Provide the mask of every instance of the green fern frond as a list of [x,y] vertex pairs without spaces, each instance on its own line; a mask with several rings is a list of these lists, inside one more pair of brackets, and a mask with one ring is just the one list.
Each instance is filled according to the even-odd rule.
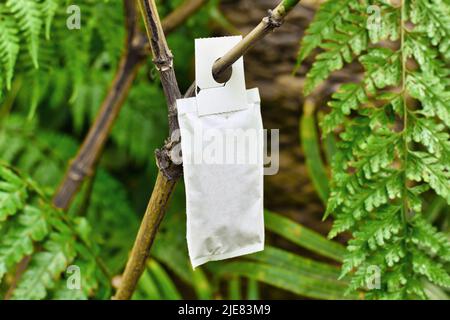
[[348,24],[342,25],[338,31],[342,33],[337,34],[332,41],[322,44],[320,47],[326,51],[316,56],[316,60],[307,76],[304,90],[305,94],[309,94],[325,79],[329,76],[331,72],[339,70],[343,68],[344,64],[352,62],[353,58],[358,55],[367,48],[368,42],[367,34],[364,23],[366,21],[348,21]]
[[5,86],[7,90],[11,90],[11,83],[14,75],[18,70],[17,66],[23,63],[16,63],[19,57],[24,52],[23,48],[26,46],[28,53],[26,58],[27,62],[31,60],[31,64],[30,68],[38,68],[40,60],[39,52],[42,40],[41,34],[44,26],[46,30],[47,40],[50,34],[50,29],[55,13],[59,6],[58,0],[7,0],[0,4],[0,71],[0,97],[2,94]]
[[2,180],[0,184],[0,222],[5,221],[8,217],[13,215],[23,208],[24,204],[23,201],[27,195],[26,186],[24,182],[10,170],[4,167],[0,167],[0,177]]
[[5,5],[11,12],[17,20],[17,24],[26,39],[28,50],[35,66],[38,67],[38,45],[40,32],[43,24],[42,13],[39,2],[34,0],[7,0]]
[[328,1],[323,3],[317,13],[309,27],[302,41],[298,57],[298,65],[316,48],[326,39],[330,39],[336,31],[335,29],[337,24],[341,23],[341,15],[349,12],[349,4],[353,1],[347,0],[342,1]]
[[[448,75],[450,71],[446,63],[448,52],[449,4],[444,1],[419,0],[403,2],[398,8],[385,1],[369,1],[369,5],[376,5],[382,15],[377,28],[367,26],[366,35],[373,43],[360,52],[354,52],[364,69],[363,79],[358,83],[343,84],[328,103],[332,110],[324,119],[322,124],[324,135],[340,130],[339,152],[335,156],[332,166],[333,176],[326,214],[334,213],[336,219],[329,236],[334,237],[341,232],[350,231],[354,234],[347,247],[348,253],[343,263],[342,276],[350,274],[352,278],[349,290],[366,289],[368,298],[387,299],[426,298],[423,279],[443,288],[450,288],[448,264],[450,243],[447,236],[435,229],[424,217],[422,211],[423,194],[433,191],[450,203],[450,184],[449,159],[450,155],[449,124],[450,107]],[[367,13],[364,8],[350,5],[343,1],[327,1],[319,11],[316,19],[323,19],[333,8],[345,11],[340,5],[344,5],[355,14],[364,17]],[[323,47],[325,36],[321,38],[313,23],[311,32],[316,35],[314,42],[306,36],[305,56],[300,55],[300,62],[316,47]],[[321,63],[322,57],[319,53],[307,77],[317,78],[317,65]],[[320,71],[326,77],[335,69],[335,65],[322,65],[326,70]],[[341,59],[341,53],[326,51],[328,59]],[[371,286],[374,279],[380,280],[377,286]],[[417,67],[412,67],[410,60],[415,61]],[[407,25],[410,18],[414,26]]]
[[52,23],[58,9],[59,5],[58,0],[45,0],[41,5],[42,10],[45,14],[45,33],[46,39],[50,39],[50,35],[51,31]]
[[409,13],[410,21],[416,25],[415,31],[423,33],[430,39],[432,45],[437,46],[446,59],[450,59],[450,7],[447,1],[443,0],[412,0]]
[[[91,242],[86,220],[78,218],[65,217],[63,213],[55,209],[48,201],[43,190],[39,188],[33,180],[23,177],[1,162],[0,167],[0,185],[4,187],[4,198],[11,197],[15,205],[15,215],[7,217],[0,225],[2,231],[0,235],[0,284],[5,273],[14,271],[15,266],[27,256],[30,256],[30,264],[13,291],[13,298],[20,299],[42,299],[48,297],[51,291],[58,286],[62,274],[71,263],[78,257],[86,256],[86,252],[90,253],[89,268],[97,269],[96,260],[92,257],[95,244]],[[19,200],[15,194],[16,190],[11,188],[11,184],[24,186],[26,193]],[[8,211],[8,201],[2,201],[0,205],[0,212]],[[96,277],[95,282],[99,281],[100,277]]]
[[447,127],[450,126],[450,93],[445,86],[445,82],[441,82],[440,78],[431,76],[430,74],[416,72],[408,75],[406,82],[407,88],[413,98],[419,100],[422,104],[423,109],[420,111],[425,116],[429,117],[438,116],[444,123]]
[[[102,1],[82,0],[75,3],[80,7],[82,14],[82,30],[68,30],[66,24],[68,16],[66,9],[65,2],[58,0],[8,0],[0,5],[0,61],[5,72],[0,75],[0,81],[10,90],[10,84],[14,74],[27,73],[27,80],[32,73],[41,80],[43,75],[47,82],[53,86],[57,86],[59,90],[49,87],[36,92],[35,100],[39,100],[49,92],[64,92],[63,84],[67,86],[72,90],[72,102],[75,101],[78,86],[88,82],[93,62],[101,58],[110,70],[114,68],[122,51],[124,31],[123,26],[123,7],[120,1],[109,2],[106,0]],[[50,70],[64,76],[64,81],[56,77],[48,79],[47,75]],[[106,11],[109,19],[102,19]],[[27,48],[28,54],[24,54],[23,48]],[[106,89],[108,84],[104,83],[102,89]],[[32,87],[40,85],[38,80]],[[0,87],[0,93],[5,88]],[[106,71],[100,67],[99,71]],[[18,58],[21,60],[15,63]]]
[[304,94],[309,94],[324,80],[329,76],[331,72],[342,69],[345,63],[349,63],[363,51],[368,47],[368,36],[366,30],[366,17],[354,14],[352,10],[360,10],[364,4],[360,4],[356,2],[340,1],[324,3],[321,9],[308,29],[307,34],[303,39],[301,48],[298,59],[299,64],[308,55],[313,48],[320,47],[325,51],[316,56],[313,66],[308,73],[304,89]]
[[55,285],[55,281],[59,276],[68,266],[73,260],[75,256],[74,246],[74,241],[72,237],[58,235],[52,237],[43,244],[43,250],[33,255],[29,268],[27,270],[23,275],[19,284],[14,292],[13,298],[32,300],[44,299],[47,295],[47,290],[52,289]]
[[8,227],[2,240],[2,244],[0,246],[0,260],[4,266],[8,269],[10,268],[22,260],[25,256],[30,255],[33,251],[33,241],[42,241],[49,232],[49,227],[46,221],[45,212],[40,211],[38,208],[29,207],[25,207],[23,213],[12,225]]
[[[4,77],[6,84],[7,89],[10,89],[16,61],[19,51],[19,41],[18,28],[16,22],[13,17],[9,16],[4,4],[0,4],[0,60],[2,64],[2,71],[5,75]],[[0,92],[2,91],[0,86]]]
[[333,94],[332,99],[328,104],[332,109],[332,112],[324,117],[322,124],[325,136],[331,132],[344,122],[346,116],[349,116],[352,110],[357,110],[358,106],[368,104],[370,96],[374,95],[378,89],[382,89],[398,82],[401,75],[401,65],[398,53],[386,48],[375,48],[359,58],[360,62],[367,69],[362,83],[350,83],[342,85],[337,92]]
[[[81,191],[71,207],[69,214],[75,216],[82,213],[88,221],[96,225],[96,241],[103,247],[99,255],[104,258],[105,262],[112,271],[118,272],[122,269],[136,232],[138,225],[137,216],[133,215],[134,210],[130,204],[128,193],[123,184],[108,173],[103,168],[99,168],[93,182],[92,194],[86,194],[86,187]],[[29,122],[27,126],[22,126],[26,119],[17,115],[11,115],[0,133],[0,148],[2,152],[0,159],[17,167],[23,172],[27,173],[46,190],[54,191],[64,173],[68,161],[76,152],[78,145],[70,136],[51,131],[44,130],[37,127],[37,120]],[[7,192],[4,197],[6,202],[0,212],[0,227],[3,215],[5,215],[4,219],[22,209],[23,199],[26,195],[26,186],[22,180],[10,178],[17,184],[3,182],[0,186],[0,204],[2,197],[2,185]],[[87,209],[83,207],[85,198],[89,196],[89,205]],[[128,228],[121,228],[125,224]]]
[[[5,123],[0,133],[0,148],[2,151],[0,159],[17,167],[22,171],[27,173],[42,186],[54,188],[59,183],[67,162],[76,153],[77,147],[77,143],[71,138],[64,135],[49,131],[43,130],[38,130],[36,119],[27,122],[24,117],[17,115],[10,115]],[[22,124],[26,122],[26,127]]]

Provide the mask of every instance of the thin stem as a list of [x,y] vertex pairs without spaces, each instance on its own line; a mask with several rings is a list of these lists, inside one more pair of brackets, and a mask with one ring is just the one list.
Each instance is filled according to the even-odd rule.
[[25,256],[18,264],[16,268],[16,272],[12,281],[12,282],[5,295],[4,300],[10,300],[13,294],[22,275],[26,270],[30,262],[31,258],[31,256]]
[[248,35],[226,54],[213,65],[213,75],[217,78],[227,69],[242,56],[256,43],[262,38],[266,36],[266,35],[282,25],[284,17],[301,1],[299,0],[284,0],[273,10],[269,10],[269,15],[263,18],[260,24],[257,25]]
[[167,209],[171,195],[178,180],[169,180],[159,171],[152,195],[145,213],[131,253],[124,272],[118,291],[113,299],[120,300],[126,300],[130,299],[136,287],[138,281],[145,267],[145,263],[149,255],[150,249],[152,245],[159,226]]
[[[177,171],[165,171],[165,174],[159,172],[153,192],[143,219],[130,256],[125,269],[121,283],[114,299],[121,300],[125,300],[130,299],[134,291],[138,281],[145,267],[145,263],[147,259],[157,231],[166,211],[170,197],[181,174],[180,166],[171,165]],[[149,40],[153,56],[153,60],[160,74],[161,83],[163,87],[168,109],[169,123],[169,133],[173,132],[179,127],[176,110],[176,102],[181,96],[173,66],[173,57],[166,40],[154,0],[139,0],[139,4]],[[162,159],[158,158],[160,169],[161,167]],[[166,167],[166,170],[171,169]]]
[[405,224],[408,220],[409,208],[407,193],[408,185],[407,172],[408,146],[408,141],[406,135],[407,131],[408,119],[408,110],[406,98],[406,73],[407,71],[406,66],[407,58],[404,51],[405,33],[406,30],[405,27],[406,14],[405,9],[405,0],[403,0],[401,10],[401,26],[400,24],[401,32],[401,41],[400,45],[402,64],[402,80],[403,120],[403,126],[404,156],[403,162],[404,188],[402,197],[403,199],[403,213],[402,218]]
[[[406,32],[407,32],[405,24],[407,20],[406,7],[405,0],[402,0],[401,7],[400,24],[401,32],[400,45],[402,64],[402,91],[401,91],[403,103],[403,130],[402,134],[403,138],[403,163],[402,167],[403,171],[403,185],[402,198],[403,208],[401,218],[404,230],[404,237],[402,241],[405,247],[408,248],[410,244],[408,242],[406,238],[409,232],[409,222],[412,214],[408,196],[408,178],[407,174],[409,145],[407,136],[408,128],[408,117],[409,111],[407,103],[407,90],[406,86],[407,66],[407,56],[404,49]],[[407,252],[404,258],[405,267],[409,269],[409,273],[412,273],[412,260],[411,252]],[[407,294],[405,290],[403,294]]]
[[[276,8],[272,10],[269,10],[269,15],[263,18],[261,22],[234,47],[226,54],[213,64],[213,73],[215,78],[218,79],[234,63],[261,39],[271,32],[282,25],[285,17],[301,0],[285,0],[280,2]],[[190,97],[195,94],[195,83],[192,83],[185,95],[185,96]]]
[[90,176],[86,184],[87,184],[86,189],[82,198],[81,204],[77,210],[77,215],[80,216],[85,216],[86,213],[90,205],[92,198],[92,194],[94,190],[94,186],[97,172],[94,172],[92,176]]
[[[170,158],[170,151],[176,141],[172,141],[170,137],[162,150],[157,151],[157,159],[160,170],[146,211],[123,275],[119,288],[114,298],[118,300],[126,300],[131,298],[140,277],[145,267],[145,262],[148,257],[159,226],[164,216],[172,193],[177,181],[182,176],[182,167],[173,163]],[[172,104],[174,99],[179,93],[172,62],[172,57],[161,28],[154,0],[139,0],[140,5],[155,61],[162,76],[161,80],[168,103],[170,126],[170,133],[179,128],[176,120],[170,117],[176,117],[176,106]],[[300,1],[282,1],[258,26],[227,54],[218,61],[217,74],[219,75],[241,57],[245,52],[270,31],[282,24],[284,16]],[[185,95],[185,97],[192,95],[195,89],[194,83]]]
[[160,74],[162,87],[163,87],[168,109],[169,123],[169,133],[171,133],[178,128],[178,122],[176,110],[176,100],[182,97],[178,85],[173,65],[173,56],[168,46],[157,10],[156,3],[152,0],[142,0],[138,1],[144,21],[153,56],[153,61]]

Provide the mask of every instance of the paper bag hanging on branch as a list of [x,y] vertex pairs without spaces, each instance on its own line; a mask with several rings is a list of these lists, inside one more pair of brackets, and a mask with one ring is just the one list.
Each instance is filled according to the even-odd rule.
[[182,156],[186,191],[187,227],[187,240],[190,259],[194,268],[209,261],[226,259],[263,250],[264,246],[263,196],[263,128],[260,107],[259,89],[246,90],[244,72],[243,57],[233,64],[231,76],[225,83],[219,83],[213,78],[212,67],[215,62],[240,41],[241,36],[200,39],[195,41],[196,71],[196,97],[178,100],[177,105],[180,128]]

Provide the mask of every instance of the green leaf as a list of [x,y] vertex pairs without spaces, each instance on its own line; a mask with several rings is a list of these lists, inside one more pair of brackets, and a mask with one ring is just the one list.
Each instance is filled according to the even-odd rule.
[[238,275],[262,282],[303,296],[319,299],[347,299],[358,298],[354,295],[344,296],[345,287],[331,283],[326,283],[321,280],[301,275],[293,271],[274,266],[249,262],[232,262],[218,267],[216,271],[218,275]]
[[285,238],[302,247],[324,256],[330,258],[339,262],[342,261],[345,251],[344,247],[336,242],[328,240],[318,233],[298,224],[293,221],[278,214],[265,210],[265,223],[267,229]]
[[290,269],[306,276],[310,276],[323,279],[327,281],[335,281],[339,278],[340,272],[338,267],[315,261],[275,247],[269,246],[265,246],[264,251],[247,256],[246,258],[268,264],[288,269]]
[[259,289],[259,285],[257,281],[252,279],[250,279],[248,280],[247,291],[247,300],[259,300],[260,298]]
[[304,90],[304,94],[307,95],[311,93],[322,81],[329,77],[330,73],[342,69],[345,63],[351,63],[355,55],[358,55],[367,48],[368,44],[367,34],[363,23],[359,21],[354,22],[350,21],[350,22],[339,27],[340,32],[333,37],[333,42],[328,42],[321,44],[321,48],[324,48],[325,52],[318,54],[312,67],[307,74]]
[[423,181],[429,184],[431,188],[433,188],[437,194],[444,198],[450,205],[450,191],[448,187],[450,180],[450,173],[447,166],[439,161],[439,159],[427,153],[421,152],[410,152],[407,171],[408,178],[415,181]]
[[228,281],[229,300],[240,300],[242,299],[241,288],[241,282],[239,277],[237,276],[232,276]]
[[332,1],[325,1],[317,12],[312,23],[310,24],[302,41],[298,55],[297,61],[298,65],[317,47],[321,44],[323,40],[332,38],[335,33],[335,27],[342,22],[342,17],[349,12],[348,9],[349,0],[339,1],[340,2]]
[[148,268],[159,289],[161,293],[161,298],[169,300],[180,300],[181,296],[176,287],[164,269],[154,260],[150,260],[148,263]]
[[320,154],[320,140],[319,142],[317,131],[314,114],[314,105],[306,102],[303,109],[303,115],[301,119],[300,129],[301,127],[300,137],[306,159],[306,163],[308,168],[308,171],[318,194],[323,202],[327,201],[329,194],[328,178],[324,164]]
[[407,83],[407,87],[412,97],[418,100],[422,103],[422,108],[421,113],[429,117],[438,116],[448,128],[450,125],[450,92],[445,87],[440,78],[432,76],[429,74],[415,72],[410,74],[407,78],[406,83]]
[[[378,299],[427,299],[423,278],[436,285],[446,288],[448,284],[449,239],[437,230],[425,219],[422,204],[428,197],[431,189],[449,204],[449,187],[450,144],[448,131],[450,123],[449,69],[450,47],[449,28],[450,6],[447,0],[412,0],[395,7],[389,0],[366,2],[326,1],[319,10],[311,28],[328,26],[327,36],[322,36],[320,29],[307,32],[299,60],[303,60],[317,47],[326,51],[318,54],[308,75],[306,91],[310,92],[313,87],[330,76],[331,71],[344,67],[344,61],[348,62],[357,57],[364,70],[363,79],[341,85],[328,104],[332,111],[324,117],[321,125],[325,136],[339,130],[337,149],[334,153],[326,217],[332,213],[335,219],[329,238],[349,230],[352,234],[342,268],[342,274],[351,277],[349,290],[367,289],[373,278],[374,266],[378,272],[379,288],[368,290],[366,297]],[[355,15],[367,22],[366,30],[372,44],[369,48],[362,46],[357,50],[340,50],[350,43],[351,29],[346,28],[346,22],[358,18],[348,18],[347,14]],[[337,12],[344,12],[343,17],[332,22],[328,21]]]
[[132,299],[143,300],[159,300],[163,298],[157,286],[154,278],[152,278],[148,269],[145,269],[141,276],[139,280],[137,289],[134,293]]
[[435,284],[446,288],[450,288],[450,276],[442,265],[434,262],[423,254],[419,253],[420,252],[415,252],[413,259],[413,268],[414,272],[423,275],[430,281]]
[[55,286],[55,281],[59,278],[61,273],[66,269],[75,256],[73,245],[73,240],[69,239],[59,239],[55,237],[44,244],[44,250],[34,255],[27,270],[23,275],[17,287],[14,292],[13,298],[18,299],[27,299],[31,300],[42,299],[47,295],[47,290]]
[[6,5],[11,11],[15,17],[18,21],[18,25],[20,29],[24,34],[27,40],[28,48],[30,55],[36,68],[38,67],[38,46],[39,36],[43,22],[41,16],[41,11],[38,2],[33,0],[7,0]]
[[18,221],[13,224],[2,238],[0,245],[0,262],[5,268],[9,269],[25,257],[33,252],[33,241],[42,241],[49,232],[49,227],[46,221],[45,213],[36,208],[26,207],[23,214],[19,216]]
[[[2,4],[0,4],[0,60],[2,64],[2,70],[4,74],[7,89],[10,90],[15,65],[19,51],[19,37],[18,33],[19,29],[14,19],[6,13],[6,11]],[[1,78],[4,76],[0,76],[0,80]],[[0,89],[1,92],[1,86]]]

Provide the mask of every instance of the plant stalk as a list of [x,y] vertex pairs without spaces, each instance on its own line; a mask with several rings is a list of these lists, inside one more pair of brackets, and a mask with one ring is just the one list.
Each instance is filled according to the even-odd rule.
[[299,0],[284,0],[274,9],[269,11],[269,15],[263,18],[261,22],[234,47],[213,65],[213,75],[217,78],[235,62],[241,57],[257,42],[275,29],[279,27],[283,24],[284,17],[301,1]]
[[140,227],[132,250],[129,258],[117,292],[113,299],[118,300],[129,300],[132,296],[140,277],[145,269],[145,264],[159,226],[167,209],[171,195],[177,182],[177,179],[169,180],[159,171],[151,197]]

